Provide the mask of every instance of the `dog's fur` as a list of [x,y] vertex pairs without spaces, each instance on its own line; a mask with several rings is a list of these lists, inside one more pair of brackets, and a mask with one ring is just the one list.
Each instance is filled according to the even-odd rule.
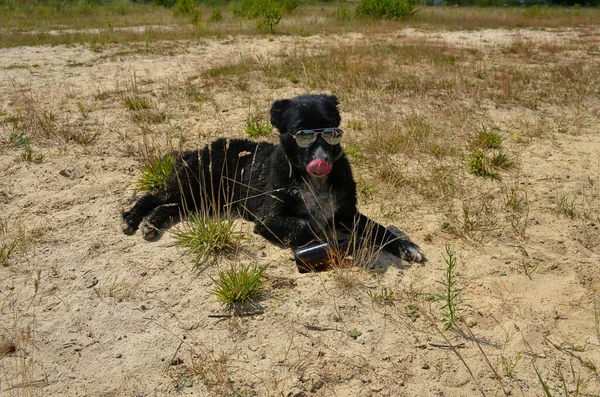
[[[254,231],[268,239],[294,248],[302,246],[329,235],[335,235],[335,230],[351,230],[387,251],[406,260],[419,262],[425,260],[422,250],[404,236],[397,236],[382,226],[371,221],[357,210],[356,188],[350,165],[340,144],[330,145],[321,136],[308,148],[299,148],[292,135],[300,130],[338,127],[341,120],[337,97],[330,95],[303,95],[290,99],[278,100],[273,103],[270,112],[272,125],[280,131],[279,145],[242,139],[217,139],[201,150],[177,153],[176,170],[170,177],[166,187],[157,193],[145,195],[139,198],[131,210],[123,213],[123,232],[132,235],[142,222],[141,230],[145,238],[151,239],[173,218],[177,217],[188,209],[220,211],[235,209],[245,218],[255,222]],[[327,176],[313,176],[307,170],[307,164],[316,159],[322,159],[330,165],[331,171]]]

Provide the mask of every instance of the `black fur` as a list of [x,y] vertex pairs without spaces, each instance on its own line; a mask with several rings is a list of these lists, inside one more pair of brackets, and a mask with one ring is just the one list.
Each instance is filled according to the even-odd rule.
[[[280,144],[220,138],[198,151],[188,151],[177,154],[176,172],[172,174],[165,189],[153,194],[148,194],[138,199],[132,209],[123,214],[123,232],[133,234],[143,220],[142,232],[147,239],[153,238],[171,219],[185,213],[184,209],[236,210],[245,218],[255,222],[255,232],[270,240],[295,248],[332,234],[335,230],[355,228],[358,234],[369,237],[373,243],[406,260],[419,261],[426,260],[421,249],[404,236],[399,237],[357,212],[356,188],[350,165],[340,145],[330,145],[321,136],[308,148],[299,148],[292,135],[299,130],[338,127],[341,121],[337,97],[330,95],[302,95],[294,98],[275,101],[270,109],[271,123],[280,131]],[[307,170],[307,164],[315,159],[322,159],[330,165],[331,171],[327,176],[313,176]]]

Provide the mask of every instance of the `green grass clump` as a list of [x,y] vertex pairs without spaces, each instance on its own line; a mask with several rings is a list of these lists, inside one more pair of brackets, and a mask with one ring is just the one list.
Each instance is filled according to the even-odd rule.
[[419,2],[418,0],[361,0],[356,10],[356,14],[359,16],[368,16],[389,19],[403,19],[412,15],[417,11],[416,7]]
[[21,132],[13,131],[10,135],[7,141],[7,144],[14,147],[19,148],[28,146],[31,142],[31,138],[27,136],[24,132]]
[[236,230],[236,221],[229,216],[213,217],[203,214],[190,213],[188,218],[183,224],[181,231],[174,232],[174,236],[177,241],[176,245],[187,249],[195,258],[197,265],[204,263],[209,257],[233,252],[241,239],[241,233]]
[[167,155],[157,159],[142,167],[141,172],[142,175],[140,180],[137,185],[137,189],[140,191],[149,191],[151,192],[160,190],[164,188],[170,176],[175,171],[176,156],[172,154]]
[[264,288],[267,282],[263,277],[265,271],[269,265],[260,266],[256,264],[251,264],[238,267],[232,266],[228,269],[219,273],[217,278],[211,278],[216,286],[213,293],[219,301],[227,305],[232,305],[245,302],[259,297],[264,292]]
[[268,121],[262,120],[260,116],[255,115],[248,118],[246,122],[246,132],[248,136],[253,137],[269,136],[273,133],[273,129],[271,125]]
[[488,131],[485,126],[478,133],[477,140],[480,146],[485,148],[496,149],[500,147],[503,143],[503,139],[500,134]]
[[469,156],[468,165],[470,173],[488,179],[497,180],[501,179],[499,173],[490,168],[489,161],[486,157],[484,152],[478,149],[472,151]]
[[139,96],[133,95],[135,96],[125,96],[123,99],[125,105],[127,109],[134,111],[136,111],[146,109],[151,109],[151,105],[150,104],[145,98]]

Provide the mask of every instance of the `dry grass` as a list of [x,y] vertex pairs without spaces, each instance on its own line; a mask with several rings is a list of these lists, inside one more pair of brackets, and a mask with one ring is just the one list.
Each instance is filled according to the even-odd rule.
[[[199,7],[201,19],[192,24],[187,16],[175,16],[171,10],[148,5],[106,6],[92,6],[88,7],[72,6],[58,10],[49,6],[30,6],[26,4],[16,8],[6,7],[0,8],[0,29],[6,29],[7,33],[0,35],[0,47],[9,47],[27,45],[86,43],[96,47],[111,43],[145,42],[147,48],[156,42],[167,40],[186,40],[235,34],[255,35],[261,33],[256,27],[255,21],[238,18],[233,15],[231,6],[215,8]],[[423,7],[412,17],[405,21],[380,21],[375,25],[369,18],[355,18],[353,5],[322,4],[318,5],[303,5],[290,14],[286,15],[276,29],[279,33],[305,36],[360,31],[371,34],[390,33],[405,27],[415,27],[421,29],[447,29],[452,30],[498,28],[520,28],[524,27],[547,28],[595,25],[600,21],[600,11],[596,9],[585,9],[538,7],[519,8],[515,7],[495,8],[487,7],[483,8]],[[222,18],[212,18],[214,10],[219,10]],[[347,10],[341,15],[340,10],[343,6]]]

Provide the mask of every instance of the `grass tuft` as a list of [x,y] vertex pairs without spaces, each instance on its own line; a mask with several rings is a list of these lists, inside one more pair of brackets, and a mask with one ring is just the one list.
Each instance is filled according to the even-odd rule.
[[135,111],[151,109],[151,105],[145,98],[135,95],[125,96],[123,99],[126,108],[132,111]]
[[149,191],[151,192],[160,190],[164,188],[170,176],[174,172],[176,161],[176,156],[172,154],[167,155],[150,162],[146,165],[142,167],[141,173],[142,175],[140,180],[137,185],[137,189],[140,191]]
[[204,263],[211,256],[231,253],[234,251],[242,237],[240,232],[236,230],[236,224],[235,220],[228,216],[218,217],[213,217],[202,214],[190,213],[181,230],[173,233],[177,241],[176,245],[185,248],[194,256],[197,265]]
[[500,180],[501,178],[498,172],[494,171],[490,166],[490,161],[482,150],[476,149],[469,154],[468,165],[470,173],[487,179],[496,180]]
[[490,132],[484,125],[481,131],[479,131],[477,137],[477,142],[479,146],[491,149],[497,149],[501,146],[503,142],[503,138],[498,133]]
[[237,267],[233,265],[228,269],[220,272],[217,278],[211,278],[216,286],[213,293],[221,303],[228,305],[233,305],[250,301],[259,297],[264,293],[264,288],[267,282],[263,277],[265,271],[269,265],[260,266],[256,264],[250,264]]
[[246,121],[246,131],[247,135],[253,138],[258,137],[264,137],[269,136],[273,133],[273,129],[269,121],[265,120],[258,115],[251,115]]

